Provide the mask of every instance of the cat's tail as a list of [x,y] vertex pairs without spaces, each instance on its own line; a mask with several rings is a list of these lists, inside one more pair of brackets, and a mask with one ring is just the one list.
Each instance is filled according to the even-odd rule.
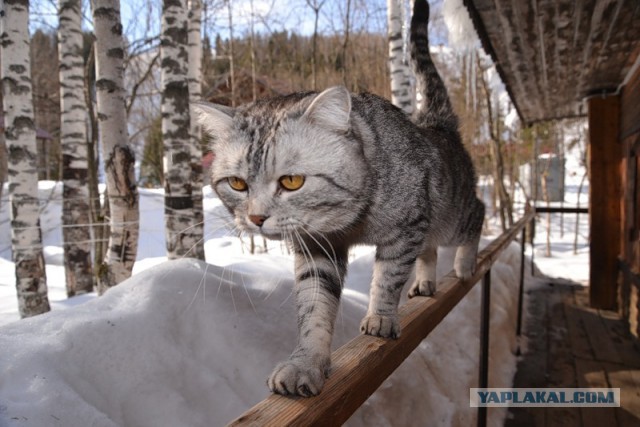
[[429,13],[429,5],[427,0],[415,0],[410,29],[410,47],[413,67],[417,82],[416,87],[417,94],[422,97],[415,115],[415,120],[418,125],[425,128],[439,127],[451,131],[458,132],[458,120],[451,105],[446,88],[432,60],[429,49],[428,27]]

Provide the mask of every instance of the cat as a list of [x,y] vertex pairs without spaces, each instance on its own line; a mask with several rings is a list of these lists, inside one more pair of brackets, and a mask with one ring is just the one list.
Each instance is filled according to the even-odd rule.
[[331,87],[321,92],[304,92],[264,99],[236,108],[204,103],[195,104],[199,122],[213,138],[212,185],[224,205],[234,217],[239,229],[271,238],[288,240],[295,255],[295,292],[298,315],[298,341],[290,357],[276,366],[266,383],[272,392],[284,395],[314,396],[320,392],[329,373],[332,335],[348,261],[348,247],[358,244],[376,245],[376,251],[369,307],[360,327],[363,334],[396,339],[400,334],[397,310],[401,292],[415,266],[415,280],[409,290],[409,297],[434,295],[438,246],[457,246],[454,268],[458,278],[469,279],[474,272],[485,207],[475,194],[476,180],[473,164],[460,139],[457,117],[452,109],[446,89],[430,57],[427,27],[429,8],[427,0],[416,0],[411,25],[411,49],[418,89],[425,99],[423,107],[411,118],[384,98],[368,93],[350,94],[344,86]]

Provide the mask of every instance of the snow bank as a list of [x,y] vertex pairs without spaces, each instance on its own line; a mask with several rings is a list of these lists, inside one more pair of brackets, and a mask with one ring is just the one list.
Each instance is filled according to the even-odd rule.
[[[293,279],[290,261],[284,257],[246,256],[245,261],[218,266],[187,259],[165,263],[145,270],[98,298],[65,310],[60,310],[0,327],[0,426],[222,426],[268,395],[265,379],[277,362],[286,357],[295,344],[296,326],[292,293]],[[404,426],[420,424],[466,426],[474,422],[476,410],[469,407],[469,388],[477,385],[479,290],[478,285],[347,423],[352,426]],[[492,271],[491,386],[509,386],[515,369],[514,338],[519,251],[516,245],[507,250]],[[336,328],[335,348],[358,334],[358,325],[366,310],[368,285],[373,259],[371,249],[360,249],[351,267]],[[440,275],[451,269],[453,251],[441,251]],[[490,410],[490,425],[501,425],[506,412]]]

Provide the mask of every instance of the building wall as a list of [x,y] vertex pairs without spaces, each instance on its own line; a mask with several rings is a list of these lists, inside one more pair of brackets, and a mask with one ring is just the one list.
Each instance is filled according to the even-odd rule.
[[624,318],[628,320],[630,329],[633,335],[640,338],[640,68],[638,68],[623,89],[621,94],[620,125],[620,139],[622,150],[622,185],[623,191],[621,203],[622,222],[621,257],[619,304],[620,310]]

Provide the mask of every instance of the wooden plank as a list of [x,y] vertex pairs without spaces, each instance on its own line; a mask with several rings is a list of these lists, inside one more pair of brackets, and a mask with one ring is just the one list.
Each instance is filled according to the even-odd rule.
[[[616,328],[620,329],[622,323],[616,312],[613,311],[592,309],[588,307],[588,296],[584,289],[578,288],[574,294],[575,311],[580,317],[580,322],[584,330],[584,335],[587,339],[594,359],[601,361],[607,361],[615,363],[625,363],[626,360],[636,358],[633,349],[629,352],[622,343],[626,340],[620,335],[623,331],[619,333],[613,330]],[[627,338],[627,344],[631,344]]]
[[[570,340],[568,339],[569,331],[564,307],[567,300],[572,300],[572,290],[568,287],[555,286],[547,298],[549,318],[548,329],[549,340],[547,358],[547,365],[548,379],[546,387],[563,388],[577,387],[577,381]],[[550,427],[557,426],[567,427],[572,426],[578,426],[582,424],[579,408],[551,408],[545,408],[545,424]]]
[[[576,367],[578,387],[585,388],[591,387],[596,388],[606,388],[610,387],[606,377],[603,365],[599,362],[590,360],[575,359]],[[584,427],[599,427],[616,425],[615,410],[613,407],[587,407],[585,408],[580,408]]]
[[[622,138],[625,138],[634,133],[640,132],[640,102],[637,101],[640,99],[640,67],[638,67],[622,90],[621,101],[621,129],[620,133]],[[635,52],[637,58],[638,52]]]
[[594,356],[585,330],[583,324],[579,309],[573,304],[565,304],[564,308],[568,329],[568,336],[572,353],[576,358],[589,359],[593,360]]
[[629,321],[629,326],[631,334],[637,339],[640,339],[640,288],[635,286],[631,286],[630,298]]
[[624,366],[608,363],[603,363],[611,388],[620,388],[621,398],[621,407],[615,409],[619,427],[637,427],[640,423],[640,371],[637,369],[622,367]]
[[599,361],[604,361],[616,363],[622,363],[622,359],[618,352],[615,344],[600,317],[598,310],[590,309],[584,307],[580,309],[580,315],[582,319],[584,327],[587,332],[587,337],[591,346],[595,359]]
[[594,96],[588,100],[589,114],[590,153],[589,157],[590,167],[590,257],[590,303],[593,308],[614,309],[617,301],[617,261],[620,249],[620,238],[621,230],[620,217],[621,175],[620,171],[621,149],[618,138],[619,132],[619,96],[610,96],[606,97]]
[[631,368],[640,369],[640,351],[634,344],[634,342],[629,333],[625,328],[625,324],[615,312],[604,310],[599,310],[599,314],[602,322],[609,335],[617,353],[620,357],[622,364]]
[[636,208],[635,204],[636,188],[635,182],[636,180],[637,158],[634,151],[631,148],[635,141],[635,137],[629,137],[621,141],[623,154],[621,170],[621,197],[621,224],[623,232],[621,241],[620,258],[631,264],[630,252],[631,240],[636,238],[633,234],[636,221],[635,214]]
[[573,299],[573,304],[577,307],[589,307],[589,287],[576,287],[572,293]]
[[[548,301],[554,297],[553,288],[545,286],[532,290],[527,299],[526,310],[526,321],[524,333],[527,345],[526,351],[517,364],[517,368],[513,381],[513,387],[521,388],[536,387],[547,387],[548,341],[549,326],[548,313]],[[547,408],[517,407],[509,407],[509,414],[505,420],[505,427],[546,427],[545,413]]]
[[[632,136],[621,140],[623,154],[622,165],[621,169],[622,175],[621,221],[622,233],[621,237],[620,260],[623,266],[628,266],[633,262],[632,257],[632,253],[633,241],[638,239],[637,218],[638,210],[636,204],[636,196],[637,192],[636,183],[637,166],[638,160],[634,148],[636,137]],[[618,279],[619,292],[618,293],[618,310],[623,318],[628,318],[629,312],[630,285],[629,280],[629,272],[623,267]]]
[[364,335],[358,336],[337,350],[332,355],[332,372],[319,396],[308,398],[297,398],[273,395],[259,403],[229,425],[236,426],[313,426],[342,425],[359,407],[443,319],[484,275],[506,247],[519,236],[522,229],[533,217],[533,213],[527,213],[524,217],[480,252],[476,271],[472,278],[466,281],[459,280],[452,271],[438,283],[438,292],[431,298],[421,297],[413,298],[400,308],[399,315],[402,334],[398,340],[385,339]]

